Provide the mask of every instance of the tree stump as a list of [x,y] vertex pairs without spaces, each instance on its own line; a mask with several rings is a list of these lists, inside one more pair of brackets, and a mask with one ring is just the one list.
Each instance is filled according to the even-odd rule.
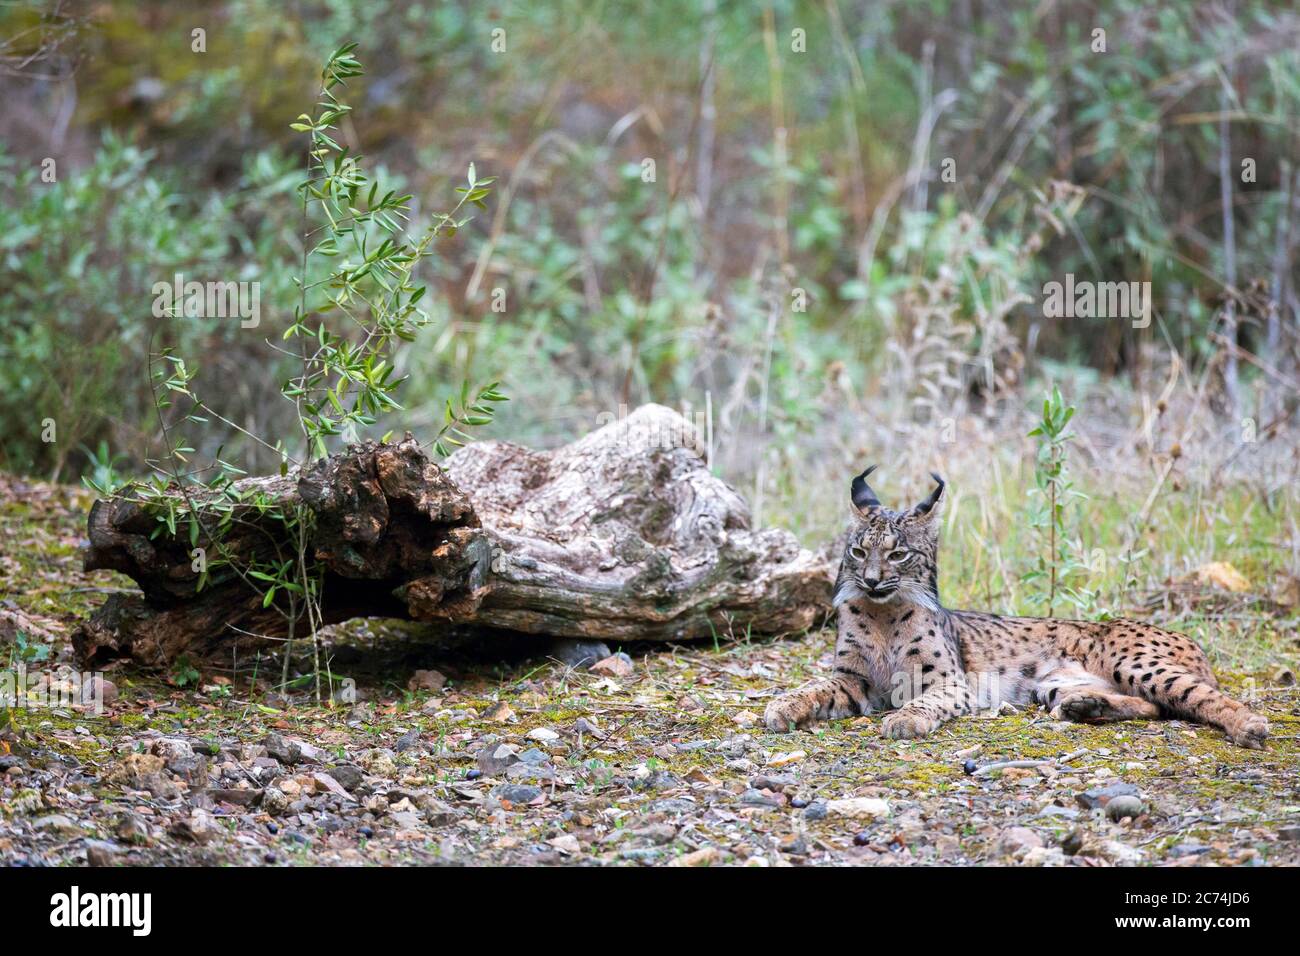
[[[311,556],[323,575],[321,618],[328,624],[362,616],[386,617],[550,636],[618,641],[670,641],[798,631],[813,625],[829,609],[832,575],[826,560],[802,548],[790,533],[779,529],[751,530],[748,506],[739,494],[707,470],[687,421],[665,407],[650,405],[555,451],[537,451],[499,440],[472,444],[452,455],[445,470],[430,462],[413,437],[394,444],[354,446],[295,475],[242,480],[286,507],[304,503],[312,514]],[[97,501],[91,511],[85,568],[121,570],[141,586],[141,595],[115,595],[73,634],[74,648],[88,667],[123,657],[161,667],[185,653],[199,659],[287,636],[286,615],[262,606],[262,592],[228,568],[211,576],[211,583],[198,593],[188,536],[153,535],[159,521],[133,501],[119,498]],[[223,544],[240,562],[292,552],[282,524],[243,506]]]

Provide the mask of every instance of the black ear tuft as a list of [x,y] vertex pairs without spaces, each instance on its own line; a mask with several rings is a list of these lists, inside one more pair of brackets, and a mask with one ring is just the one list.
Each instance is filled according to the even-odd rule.
[[878,467],[874,465],[868,468],[862,473],[854,478],[851,487],[851,499],[855,508],[862,510],[871,507],[879,507],[882,503],[866,482],[866,478]]
[[931,471],[931,477],[936,481],[937,485],[927,498],[915,506],[913,510],[914,513],[920,515],[928,514],[940,499],[945,487],[945,481],[936,473]]

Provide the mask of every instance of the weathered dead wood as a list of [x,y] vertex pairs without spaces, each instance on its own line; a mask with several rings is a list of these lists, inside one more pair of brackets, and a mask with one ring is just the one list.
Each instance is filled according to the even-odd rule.
[[[565,637],[635,640],[672,640],[801,630],[828,608],[831,579],[828,565],[781,529],[751,530],[747,503],[706,468],[685,420],[667,408],[650,405],[561,449],[543,453],[505,442],[478,442],[454,454],[445,471],[428,461],[416,442],[358,446],[317,465],[300,477],[250,479],[278,501],[306,503],[315,517],[311,551],[324,572],[323,615],[327,623],[359,616],[393,617]],[[140,584],[142,595],[115,595],[73,635],[77,652],[90,664],[125,656],[160,666],[182,653],[201,656],[287,634],[285,616],[262,606],[259,592],[228,569],[197,595],[188,538],[149,537],[158,522],[130,501],[98,501],[91,512],[86,567],[119,569]],[[242,560],[289,552],[281,525],[246,510],[224,543]]]

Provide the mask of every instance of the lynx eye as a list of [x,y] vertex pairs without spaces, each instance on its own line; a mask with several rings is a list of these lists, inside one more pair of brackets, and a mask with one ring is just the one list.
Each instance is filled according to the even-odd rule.
[[866,559],[866,553],[864,549],[855,545],[849,548],[849,553],[855,560],[862,561]]
[[908,551],[899,549],[891,552],[887,555],[887,559],[892,563],[900,563],[906,560],[909,555]]

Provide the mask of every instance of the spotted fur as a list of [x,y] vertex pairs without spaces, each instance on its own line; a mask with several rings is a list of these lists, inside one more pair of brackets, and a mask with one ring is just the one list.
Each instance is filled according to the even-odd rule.
[[1048,708],[1054,717],[1089,723],[1174,716],[1218,727],[1237,745],[1259,749],[1270,731],[1267,719],[1221,692],[1203,650],[1188,637],[1129,619],[1095,622],[1015,617],[945,609],[939,601],[937,547],[944,486],[941,478],[930,498],[902,513],[885,510],[865,482],[870,469],[853,481],[853,517],[834,594],[838,627],[833,674],[772,700],[764,717],[769,730],[788,730],[825,720],[885,711],[881,732],[892,738],[922,737],[950,719],[985,708],[1036,703]]

